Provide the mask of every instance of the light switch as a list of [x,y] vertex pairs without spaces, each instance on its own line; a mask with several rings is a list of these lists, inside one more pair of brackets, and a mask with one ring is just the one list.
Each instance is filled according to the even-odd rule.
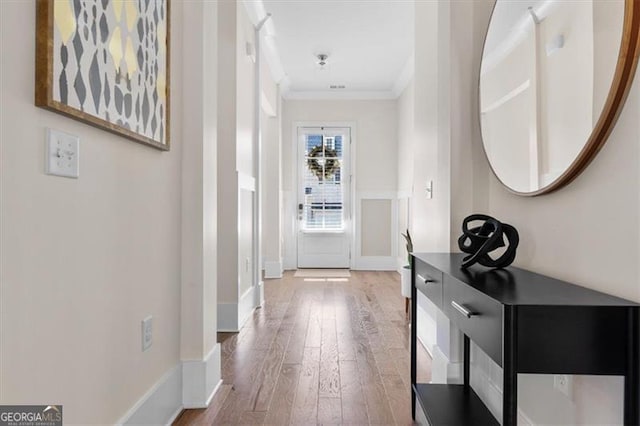
[[79,137],[52,129],[47,129],[47,144],[45,165],[47,174],[66,177],[75,178],[79,178]]
[[153,319],[151,315],[142,320],[141,324],[141,328],[142,350],[143,352],[147,350],[152,346],[153,340]]
[[433,197],[433,182],[432,180],[428,180],[426,184],[426,198],[428,199],[432,199]]

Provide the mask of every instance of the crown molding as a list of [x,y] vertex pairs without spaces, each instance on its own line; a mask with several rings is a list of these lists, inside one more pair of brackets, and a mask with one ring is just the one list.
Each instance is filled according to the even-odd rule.
[[283,93],[283,98],[287,100],[394,100],[398,97],[392,90],[382,91],[301,91],[294,91],[290,90]]
[[414,75],[415,67],[415,56],[412,52],[404,66],[394,84],[392,90],[396,98],[400,97],[410,82]]
[[[526,13],[518,20],[509,33],[493,50],[483,53],[483,57],[481,67],[481,76],[495,68],[499,64],[532,32],[531,28],[536,24],[529,13]],[[546,0],[536,5],[532,10],[536,16],[537,22],[542,22],[551,14],[558,4],[558,0]]]
[[[261,37],[261,52],[271,72],[271,74],[276,84],[281,84],[284,82],[287,86],[287,77],[283,67],[275,41],[276,34],[272,19],[265,22],[265,24],[260,33]],[[251,22],[254,27],[265,17],[267,13],[262,0],[243,0],[244,7]]]

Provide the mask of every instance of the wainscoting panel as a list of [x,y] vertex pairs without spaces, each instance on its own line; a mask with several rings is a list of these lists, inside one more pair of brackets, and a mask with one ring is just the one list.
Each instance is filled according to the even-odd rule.
[[358,270],[397,270],[398,223],[397,216],[398,212],[397,193],[393,191],[368,191],[356,193],[355,224],[355,239],[352,268]]

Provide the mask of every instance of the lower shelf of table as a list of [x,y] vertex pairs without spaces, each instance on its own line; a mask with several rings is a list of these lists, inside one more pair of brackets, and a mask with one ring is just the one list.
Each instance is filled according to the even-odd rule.
[[414,385],[416,397],[425,414],[430,425],[465,426],[475,425],[490,426],[500,426],[498,422],[470,386],[466,388],[462,385],[438,384],[419,384]]

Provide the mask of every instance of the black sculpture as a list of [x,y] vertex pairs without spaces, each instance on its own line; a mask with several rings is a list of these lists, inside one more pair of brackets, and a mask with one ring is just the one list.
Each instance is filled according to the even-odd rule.
[[[484,266],[495,268],[503,268],[508,266],[514,261],[519,240],[519,236],[517,231],[513,226],[499,221],[491,216],[479,214],[475,214],[467,217],[463,220],[462,229],[463,233],[458,240],[458,245],[461,251],[470,254],[463,259],[461,267],[465,269],[474,264],[479,263]],[[508,245],[503,254],[496,259],[491,258],[488,254],[492,251],[505,246],[504,236],[508,240]],[[481,225],[470,229],[468,227],[469,222],[483,220],[485,222]]]

